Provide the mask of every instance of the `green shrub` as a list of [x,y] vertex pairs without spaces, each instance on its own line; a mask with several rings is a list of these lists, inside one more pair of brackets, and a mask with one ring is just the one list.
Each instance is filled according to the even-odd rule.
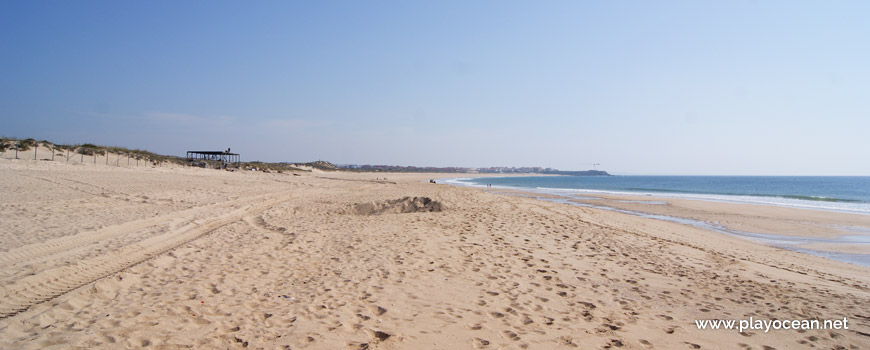
[[21,140],[16,143],[16,148],[20,151],[26,151],[30,150],[30,148],[35,146],[36,144],[35,140],[33,139],[24,139],[26,140]]
[[96,154],[98,150],[95,145],[86,144],[84,145],[79,146],[76,152],[83,155],[92,156]]

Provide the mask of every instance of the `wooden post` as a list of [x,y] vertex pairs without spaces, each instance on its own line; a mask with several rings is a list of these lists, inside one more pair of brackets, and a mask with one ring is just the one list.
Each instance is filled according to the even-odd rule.
[[53,162],[55,159],[54,160],[55,156],[55,145],[52,144],[51,149],[52,158],[51,159]]
[[109,154],[108,150],[105,151],[106,159],[106,165],[108,165],[109,161]]
[[39,142],[35,143],[34,148],[34,160],[38,159],[37,158],[38,144],[38,143]]

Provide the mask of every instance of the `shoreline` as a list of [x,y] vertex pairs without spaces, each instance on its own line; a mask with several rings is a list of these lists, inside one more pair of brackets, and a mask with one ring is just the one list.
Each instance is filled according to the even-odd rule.
[[[722,234],[735,236],[772,246],[863,266],[870,267],[870,215],[844,212],[750,203],[741,203],[670,196],[666,197],[647,194],[618,194],[565,189],[564,193],[537,189],[501,186],[486,189],[495,192],[501,192],[513,195],[524,193],[540,199],[593,207],[647,218],[674,222],[701,228]],[[452,185],[482,188],[476,185],[470,186],[461,181],[447,181]]]
[[[680,199],[723,203],[757,205],[810,210],[863,215],[870,215],[870,203],[847,200],[831,200],[819,199],[815,200],[805,199],[806,196],[750,195],[706,193],[641,191],[562,188],[507,186],[493,186],[493,188],[512,189],[559,195],[617,196],[650,197]],[[472,180],[479,177],[457,177],[444,178],[455,184],[471,187],[486,187],[466,182],[465,180]],[[820,206],[821,203],[839,203],[843,204],[856,203],[866,205],[861,208],[838,208],[827,206]],[[525,174],[520,176],[532,177],[547,176],[542,174],[531,175]],[[849,178],[864,178],[851,176]]]

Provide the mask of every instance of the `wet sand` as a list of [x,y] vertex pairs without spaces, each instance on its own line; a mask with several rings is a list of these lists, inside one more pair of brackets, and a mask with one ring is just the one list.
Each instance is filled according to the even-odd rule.
[[[603,206],[638,212],[695,220],[722,227],[728,230],[749,233],[760,233],[759,237],[768,236],[771,240],[782,239],[792,246],[800,248],[857,254],[870,254],[870,215],[866,215],[763,205],[754,205],[648,196],[604,195],[591,195],[582,194],[576,201],[580,203]],[[596,199],[586,199],[592,196]]]

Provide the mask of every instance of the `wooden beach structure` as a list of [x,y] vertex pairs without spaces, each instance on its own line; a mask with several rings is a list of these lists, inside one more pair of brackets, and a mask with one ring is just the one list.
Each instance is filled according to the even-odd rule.
[[187,151],[187,161],[201,160],[218,161],[226,163],[240,163],[240,154],[236,153],[231,153],[228,148],[226,151]]

